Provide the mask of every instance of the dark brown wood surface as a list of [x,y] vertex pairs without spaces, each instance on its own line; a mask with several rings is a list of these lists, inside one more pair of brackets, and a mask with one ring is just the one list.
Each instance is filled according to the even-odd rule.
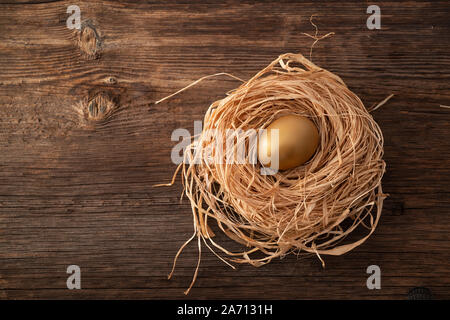
[[[368,107],[392,93],[396,96],[387,104],[372,113],[384,132],[387,172],[383,181],[384,191],[389,194],[378,229],[366,243],[342,257],[325,257],[326,269],[315,256],[300,259],[292,255],[259,268],[244,265],[233,271],[204,248],[198,281],[188,298],[347,299],[405,299],[408,291],[415,286],[427,286],[438,299],[450,299],[450,108],[441,107],[450,105],[450,5],[448,1],[385,1],[377,3],[381,9],[381,30],[368,30],[366,25],[368,1],[253,2],[237,1],[218,3],[203,1],[172,2],[98,1],[0,1],[0,298],[129,299],[184,298],[183,292],[190,283],[197,260],[196,244],[192,243],[181,256],[173,280],[166,280],[173,258],[180,245],[192,234],[193,228],[189,202],[178,203],[182,187],[178,184],[171,188],[152,188],[153,184],[169,181],[176,166],[170,160],[172,130],[179,128],[193,129],[194,120],[201,120],[209,104],[237,85],[235,81],[222,78],[207,81],[157,106],[152,103],[204,75],[227,71],[246,80],[283,52],[301,52],[308,56],[312,40],[302,34],[315,32],[308,19],[313,13],[321,35],[333,31],[335,35],[318,43],[313,52],[313,62],[340,75]],[[75,32],[66,27],[67,7],[73,4],[80,6],[83,29]],[[66,268],[73,263],[81,268],[81,290],[68,290]],[[381,290],[368,290],[366,267],[373,264],[381,267]],[[224,246],[231,245],[231,240],[222,239]]]

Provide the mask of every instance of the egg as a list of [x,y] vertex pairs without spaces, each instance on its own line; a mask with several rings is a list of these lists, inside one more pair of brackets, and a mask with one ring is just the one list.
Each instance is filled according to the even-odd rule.
[[312,121],[305,117],[297,115],[287,115],[279,118],[272,122],[266,129],[267,134],[260,135],[258,143],[258,160],[266,167],[271,167],[272,148],[276,148],[276,142],[272,143],[271,135],[272,129],[278,129],[279,145],[278,149],[280,153],[278,157],[279,161],[278,170],[284,170],[294,168],[303,164],[309,160],[316,151],[319,144],[319,134],[316,126]]

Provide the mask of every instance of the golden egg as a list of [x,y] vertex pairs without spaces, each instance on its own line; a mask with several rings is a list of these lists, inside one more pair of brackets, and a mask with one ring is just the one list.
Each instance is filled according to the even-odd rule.
[[[306,117],[295,115],[288,115],[279,118],[272,122],[266,129],[266,134],[262,134],[258,142],[258,159],[265,167],[271,167],[272,155],[272,148],[276,148],[276,141],[272,144],[272,129],[278,129],[278,155],[279,163],[277,169],[282,170],[290,169],[301,165],[308,161],[314,154],[319,144],[319,133],[314,123]],[[274,153],[274,157],[277,155]]]

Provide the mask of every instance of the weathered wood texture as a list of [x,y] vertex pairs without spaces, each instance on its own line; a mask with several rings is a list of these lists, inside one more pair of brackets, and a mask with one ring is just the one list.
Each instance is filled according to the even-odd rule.
[[[0,298],[184,298],[183,292],[190,282],[197,259],[196,245],[192,243],[181,256],[173,280],[166,280],[175,252],[192,232],[192,219],[188,202],[179,203],[180,185],[169,188],[152,188],[153,184],[169,181],[176,166],[170,161],[171,132],[178,127],[192,130],[194,120],[201,120],[209,104],[237,85],[235,81],[221,78],[205,82],[158,106],[151,103],[202,76],[224,71],[247,79],[283,52],[308,53],[312,41],[301,32],[314,32],[308,18],[314,13],[321,34],[334,31],[336,35],[318,43],[313,52],[313,62],[340,75],[368,106],[380,101],[393,92],[397,96],[373,114],[384,132],[387,172],[383,181],[384,191],[390,194],[378,229],[364,245],[342,257],[325,257],[326,269],[314,256],[303,259],[290,256],[260,268],[241,266],[234,272],[205,249],[198,280],[189,298],[277,298],[284,299],[321,298],[404,299],[409,289],[416,286],[428,286],[438,298],[450,298],[450,110],[439,105],[450,105],[450,5],[448,1],[408,2],[386,1],[380,3],[382,30],[368,30],[366,24],[368,3],[361,1],[268,2],[256,4],[244,1],[231,1],[225,4],[197,1],[186,4],[169,2],[101,1],[1,1],[0,8]],[[81,36],[66,27],[66,8],[73,4],[79,5],[85,28]],[[72,264],[80,265],[82,273],[82,290],[66,290],[66,267]],[[382,273],[382,290],[368,290],[366,268],[372,264],[380,265]],[[230,240],[223,239],[224,246],[232,245]]]

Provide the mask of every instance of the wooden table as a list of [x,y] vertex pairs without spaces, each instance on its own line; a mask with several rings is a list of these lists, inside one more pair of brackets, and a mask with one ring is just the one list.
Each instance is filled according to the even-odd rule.
[[[308,56],[312,40],[301,33],[315,33],[308,19],[315,13],[319,34],[336,33],[315,45],[312,58],[315,63],[341,76],[368,107],[395,93],[391,101],[372,113],[384,132],[387,169],[383,182],[384,190],[388,195],[378,229],[368,241],[350,253],[339,257],[325,257],[326,269],[316,257],[298,258],[292,255],[260,268],[243,265],[233,271],[204,248],[198,281],[188,298],[345,299],[406,299],[409,289],[418,286],[428,287],[438,299],[450,299],[450,109],[445,107],[450,105],[450,5],[448,1],[386,1],[377,3],[381,10],[381,29],[369,30],[366,25],[368,3],[356,1],[265,2],[230,1],[226,4],[201,1],[182,3],[120,1],[1,1],[0,8],[0,298],[28,298],[100,299],[121,298],[185,298],[183,292],[190,283],[197,260],[196,244],[189,246],[181,256],[173,280],[167,280],[174,254],[193,231],[189,202],[178,203],[182,189],[178,182],[173,188],[152,188],[154,184],[169,181],[176,166],[171,162],[170,153],[175,143],[170,139],[173,129],[186,128],[192,132],[194,120],[201,120],[209,104],[237,85],[236,81],[220,77],[204,82],[164,103],[153,105],[155,101],[205,75],[227,71],[246,80],[283,52],[301,52]],[[369,290],[366,286],[368,265],[378,265],[381,270],[381,290]],[[67,290],[68,265],[78,265],[81,269],[81,290]],[[78,5],[81,11],[82,30],[67,28],[66,21],[71,15],[65,11],[69,5]],[[224,246],[232,245],[232,241],[221,237]]]

